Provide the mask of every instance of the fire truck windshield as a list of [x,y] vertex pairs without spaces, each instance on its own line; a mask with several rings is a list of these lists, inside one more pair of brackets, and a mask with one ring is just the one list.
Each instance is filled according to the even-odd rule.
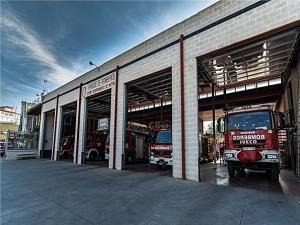
[[227,125],[228,126],[224,128],[228,131],[239,131],[260,130],[265,130],[272,129],[272,123],[271,116],[270,112],[266,111],[262,112],[253,112],[237,114],[229,115],[227,117],[227,122],[225,126]]
[[157,135],[155,143],[158,144],[171,144],[172,142],[172,131],[168,130],[162,130],[158,132]]

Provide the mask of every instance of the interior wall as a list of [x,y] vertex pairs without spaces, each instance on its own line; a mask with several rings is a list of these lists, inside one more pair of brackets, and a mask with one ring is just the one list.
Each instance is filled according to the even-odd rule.
[[[294,94],[295,108],[295,112],[297,128],[297,134],[296,132],[297,138],[297,154],[296,169],[296,173],[299,177],[300,175],[300,58],[294,71],[294,78],[293,76],[294,82],[292,83],[296,83],[294,85],[295,89]],[[296,86],[297,84],[297,88]]]

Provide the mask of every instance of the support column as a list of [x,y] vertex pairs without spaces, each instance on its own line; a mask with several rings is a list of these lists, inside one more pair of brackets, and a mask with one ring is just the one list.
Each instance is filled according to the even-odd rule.
[[214,163],[216,163],[216,133],[215,118],[215,85],[213,82],[212,87],[212,112],[213,122],[212,120],[213,124],[213,146],[214,150],[213,148],[214,159]]
[[75,144],[76,148],[74,152],[74,163],[78,164],[82,164],[82,153],[84,152],[85,148],[86,131],[87,113],[87,99],[84,97],[82,97],[82,84],[80,84],[79,98],[77,102],[77,106],[76,127],[75,126],[76,131],[75,140]]
[[182,179],[185,180],[186,178],[186,157],[185,148],[185,96],[184,98],[185,92],[184,72],[184,38],[183,33],[180,37],[180,82],[181,86],[180,91],[181,95],[181,148],[182,174]]
[[39,140],[38,155],[37,157],[40,158],[41,156],[41,151],[43,147],[44,137],[45,120],[45,113],[43,112],[41,112],[40,126],[39,135]]
[[[181,83],[180,74],[180,63],[179,63],[172,66],[172,157],[173,163],[172,174],[174,178],[178,178],[181,179],[182,177],[182,165],[181,138],[182,138],[181,131],[181,103],[180,90],[181,86],[180,81]],[[179,61],[179,56],[178,59]]]
[[59,107],[58,105],[57,111],[57,115],[56,130],[55,143],[54,142],[53,145],[55,144],[54,148],[54,158],[52,159],[56,160],[59,160],[58,155],[60,150],[61,138],[62,121],[62,107]]
[[116,151],[117,145],[116,147],[117,139],[117,128],[118,110],[118,91],[119,81],[119,66],[117,66],[116,71],[115,86],[115,90],[114,107],[114,117],[113,140],[113,146],[112,152],[113,162],[112,168],[115,169],[116,169],[116,160],[117,156]]
[[56,100],[55,114],[54,119],[54,123],[52,144],[51,159],[52,160],[54,160],[55,149],[56,143],[56,134],[57,124],[58,108],[59,99],[59,95],[57,95]]
[[78,163],[79,141],[80,130],[81,112],[82,93],[82,88],[83,84],[81,83],[80,82],[79,90],[79,94],[78,98],[76,111],[77,113],[76,118],[75,135],[75,146],[73,158],[73,162],[76,164]]
[[[188,51],[184,49],[184,77],[185,81],[184,86],[186,90],[184,94],[185,102],[185,153],[186,175],[186,179],[189,180],[200,181],[199,170],[199,153],[201,147],[199,143],[199,126],[198,91],[197,64],[196,56],[189,55]],[[186,45],[189,45],[188,40],[189,39],[185,40]]]

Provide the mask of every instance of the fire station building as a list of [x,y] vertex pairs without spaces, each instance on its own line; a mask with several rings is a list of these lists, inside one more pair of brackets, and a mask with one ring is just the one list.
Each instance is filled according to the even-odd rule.
[[[132,166],[136,160],[141,164],[149,159],[149,137],[148,130],[160,128],[171,130],[171,155],[168,162],[172,167],[171,175],[176,178],[198,181],[201,179],[201,164],[209,154],[210,139],[203,139],[206,121],[215,121],[224,114],[224,108],[270,104],[274,111],[284,113],[286,129],[278,131],[282,164],[293,168],[296,174],[300,176],[300,63],[299,59],[300,19],[300,4],[296,1],[259,1],[255,0],[239,1],[229,1],[221,0],[187,19],[149,39],[96,68],[91,70],[44,96],[42,102],[39,147],[39,156],[57,160],[68,160],[76,164],[88,163],[93,160],[105,161],[110,169],[122,170]],[[91,151],[100,146],[104,152]],[[219,133],[214,129],[214,142]],[[222,142],[222,137],[218,137],[218,142]],[[107,127],[101,130],[101,126]]]

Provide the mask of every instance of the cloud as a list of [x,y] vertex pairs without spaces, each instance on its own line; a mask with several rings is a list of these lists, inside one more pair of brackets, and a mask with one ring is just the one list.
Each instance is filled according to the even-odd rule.
[[[15,56],[24,60],[24,61],[33,60],[38,67],[37,68],[41,70],[39,73],[47,76],[50,81],[58,85],[62,85],[75,78],[75,70],[78,74],[78,69],[81,66],[71,62],[71,68],[67,68],[59,63],[51,51],[40,41],[38,37],[32,29],[22,21],[23,20],[11,11],[11,10],[7,9],[2,11],[1,22],[1,32],[5,38],[6,43],[12,48],[22,49],[26,54],[22,56],[16,54],[17,51],[10,51],[15,52]],[[41,75],[39,78],[41,79]]]
[[3,89],[8,91],[13,92],[22,93],[22,90],[21,90],[14,86],[10,86],[6,85],[2,87]]
[[162,9],[158,6],[155,10],[155,14],[154,19],[149,19],[148,23],[145,23],[145,21],[141,21],[138,17],[127,15],[126,18],[130,25],[137,29],[141,36],[141,41],[145,39],[150,38],[180,22],[197,13],[203,9],[214,3],[219,0],[209,0],[203,1],[185,1],[184,6],[179,2],[181,4],[175,4],[176,2],[171,5],[168,10]]

